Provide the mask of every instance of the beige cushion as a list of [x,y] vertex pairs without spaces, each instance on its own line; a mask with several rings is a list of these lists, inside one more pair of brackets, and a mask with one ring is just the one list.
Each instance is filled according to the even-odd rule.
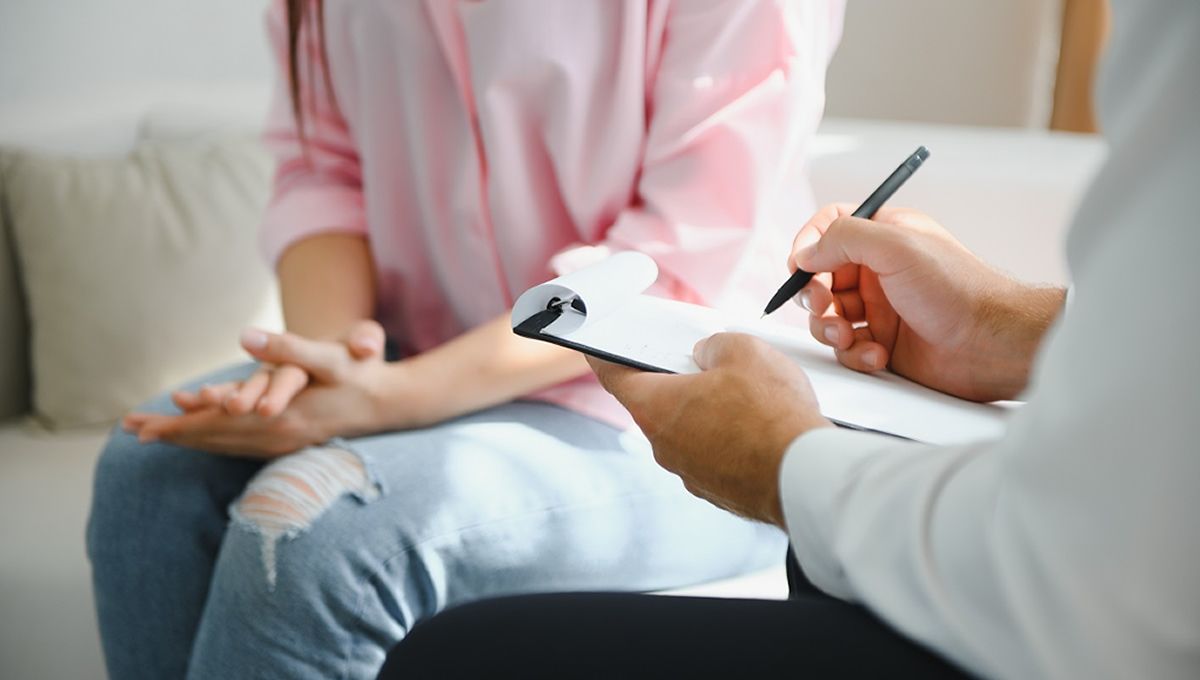
[[29,407],[29,394],[27,336],[27,328],[23,298],[21,294],[16,264],[10,243],[11,237],[5,216],[7,210],[3,200],[3,166],[4,158],[0,155],[0,420],[24,413]]
[[269,157],[250,136],[142,143],[127,157],[99,159],[57,157],[27,152],[7,152],[3,181],[11,229],[25,289],[30,320],[34,411],[51,428],[110,422],[141,401],[170,386],[239,357],[238,332],[249,323],[278,326],[278,313],[270,275],[256,253],[254,234],[266,201],[271,168]]

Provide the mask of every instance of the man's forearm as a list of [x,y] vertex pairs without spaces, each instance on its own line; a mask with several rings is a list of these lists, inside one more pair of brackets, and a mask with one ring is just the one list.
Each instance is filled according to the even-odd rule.
[[1061,313],[1065,303],[1066,290],[1060,287],[1032,285],[1014,281],[1008,289],[986,297],[981,309],[981,325],[993,338],[988,357],[977,357],[981,364],[978,369],[981,380],[995,380],[998,384],[988,387],[999,398],[1015,398],[1026,388],[1031,374],[1034,359],[1048,330]]
[[368,243],[362,236],[350,234],[322,234],[299,241],[285,251],[278,262],[277,271],[286,325],[290,332],[316,339],[338,339],[354,322],[373,316],[375,303],[374,269]]

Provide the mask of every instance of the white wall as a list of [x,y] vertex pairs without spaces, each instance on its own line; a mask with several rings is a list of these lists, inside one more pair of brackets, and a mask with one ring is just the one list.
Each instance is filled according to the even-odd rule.
[[963,124],[1045,128],[1049,122],[1061,30],[1062,0],[848,0],[844,38],[828,72],[828,115]]
[[271,75],[263,25],[264,0],[0,0],[0,110],[33,99],[63,100],[72,95],[128,90],[146,84],[185,81],[266,81]]
[[264,14],[267,0],[0,0],[0,144],[76,153],[110,153],[129,148],[137,134],[137,126],[149,112],[166,113],[173,119],[259,121],[264,118],[273,72],[265,35]]
[[[1048,121],[1061,18],[1061,0],[847,0],[846,35],[829,73],[829,115],[1005,126],[1044,127]],[[33,109],[44,113],[46,101],[70,101],[200,82],[265,84],[272,76],[261,21],[266,0],[0,0],[0,123]]]

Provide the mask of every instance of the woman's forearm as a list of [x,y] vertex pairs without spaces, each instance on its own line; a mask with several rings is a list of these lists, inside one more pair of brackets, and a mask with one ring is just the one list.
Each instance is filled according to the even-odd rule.
[[373,316],[375,303],[374,269],[368,244],[365,238],[356,234],[331,233],[318,235],[299,241],[287,249],[279,259],[277,270],[286,325],[290,332],[316,339],[337,339],[355,322]]
[[[589,370],[582,354],[556,346],[519,337],[512,332],[509,315],[505,314],[427,352],[391,366],[399,373],[392,382],[396,390],[385,397],[386,411],[393,415],[385,426],[411,422],[417,410],[416,420],[430,424],[506,402],[521,396],[584,374]],[[413,385],[421,386],[414,395]]]
[[[515,336],[507,313],[416,357],[383,366],[381,404],[384,420],[378,428],[412,427],[415,423],[431,424],[511,400],[588,372],[587,364],[579,353]],[[361,236],[345,234],[318,235],[298,242],[283,252],[277,268],[287,330],[314,339],[338,339],[353,323],[373,316],[375,303],[374,271],[368,244]]]

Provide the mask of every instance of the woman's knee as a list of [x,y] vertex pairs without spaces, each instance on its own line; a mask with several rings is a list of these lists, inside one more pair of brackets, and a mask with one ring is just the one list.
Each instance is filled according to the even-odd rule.
[[151,495],[157,493],[155,486],[169,471],[172,456],[168,446],[160,443],[140,444],[136,437],[117,428],[109,437],[97,460],[93,476],[93,491],[86,535],[88,553],[93,557],[106,546],[112,546],[120,542],[121,537],[139,524],[139,518],[147,512],[155,512],[155,503],[150,502]]
[[[257,466],[255,462],[225,458],[214,454],[177,447],[164,442],[140,443],[134,433],[127,432],[118,425],[110,434],[96,462],[93,477],[93,492],[86,537],[88,552],[93,556],[106,545],[118,545],[130,529],[149,517],[168,515],[174,510],[184,511],[201,500],[193,496],[224,485],[243,483]],[[136,411],[165,414],[179,413],[167,392],[139,406]],[[237,379],[249,373],[253,367],[248,364],[222,369],[194,384]]]
[[[361,504],[373,500],[379,493],[378,486],[357,454],[334,445],[307,449],[278,459],[261,469],[249,482],[231,509],[233,527],[238,536],[227,541],[226,550],[254,555],[241,558],[241,563],[258,562],[257,578],[264,581],[268,591],[274,590],[280,577],[280,562],[284,560],[305,565],[307,574],[305,581],[320,581],[311,576],[312,571],[326,569],[343,570],[347,551],[343,543],[354,535],[354,531],[346,531],[337,517],[324,517],[339,503]],[[288,583],[288,588],[297,587],[296,583]]]
[[[120,494],[136,491],[136,486],[143,477],[161,474],[163,468],[177,467],[179,463],[178,457],[170,454],[187,450],[160,442],[141,444],[134,433],[126,432],[119,424],[111,433],[98,459],[95,471],[94,486],[98,498],[109,498],[114,492]],[[254,370],[254,364],[247,363],[221,369],[181,387],[186,390],[195,389],[204,384],[242,380]],[[136,407],[133,411],[157,414],[180,414],[179,409],[174,405],[170,392],[164,392]]]

